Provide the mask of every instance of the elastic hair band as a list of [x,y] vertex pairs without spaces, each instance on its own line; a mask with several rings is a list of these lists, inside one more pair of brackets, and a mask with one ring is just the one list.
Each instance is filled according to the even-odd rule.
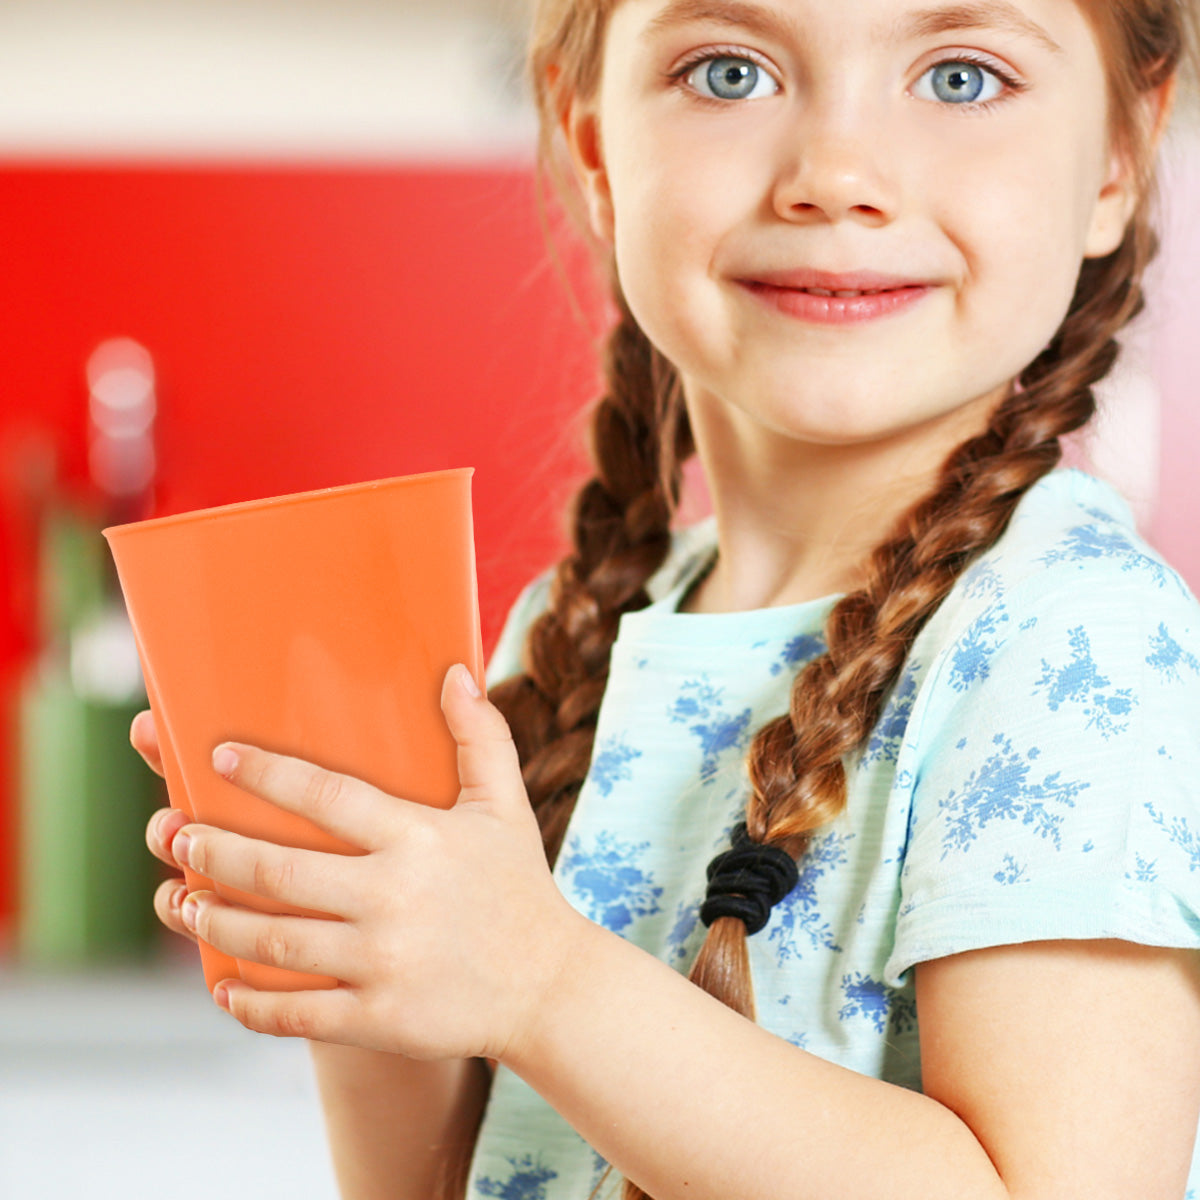
[[716,856],[707,868],[708,885],[706,899],[700,910],[700,919],[706,926],[723,917],[734,917],[744,922],[748,936],[757,933],[768,924],[772,908],[787,896],[799,883],[799,872],[795,859],[779,847],[754,842],[750,839],[746,824],[742,821],[733,831],[732,848]]

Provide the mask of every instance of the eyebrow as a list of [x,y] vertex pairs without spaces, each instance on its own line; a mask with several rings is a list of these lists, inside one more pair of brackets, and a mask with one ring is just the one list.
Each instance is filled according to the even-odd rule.
[[970,28],[993,27],[1031,38],[1052,54],[1062,55],[1066,52],[1042,27],[1006,0],[976,0],[972,2],[924,10],[908,14],[894,25],[889,32],[892,37],[899,39],[926,37],[953,30]]
[[[1060,56],[1066,52],[1044,29],[1007,0],[970,0],[968,2],[920,10],[907,14],[880,32],[884,41],[900,41],[932,36],[949,31],[991,27],[1032,39],[1051,53]],[[681,23],[707,21],[740,26],[758,34],[779,38],[798,29],[794,22],[772,10],[741,0],[673,0],[648,24],[647,33],[654,33]]]

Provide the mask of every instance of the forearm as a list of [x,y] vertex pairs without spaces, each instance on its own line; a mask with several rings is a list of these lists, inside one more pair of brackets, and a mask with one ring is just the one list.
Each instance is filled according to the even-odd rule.
[[976,1137],[953,1112],[928,1097],[845,1069],[796,1048],[732,1012],[659,961],[620,938],[588,923],[581,926],[571,964],[539,1008],[539,1019],[520,1044],[511,1045],[503,1061],[545,1097],[608,1161],[659,1200],[877,1200],[1007,1200],[1008,1192]]
[[461,1168],[465,1170],[487,1095],[489,1072],[485,1062],[476,1059],[426,1063],[391,1054],[313,1042],[310,1046],[340,1193],[344,1200],[440,1200],[443,1179]]

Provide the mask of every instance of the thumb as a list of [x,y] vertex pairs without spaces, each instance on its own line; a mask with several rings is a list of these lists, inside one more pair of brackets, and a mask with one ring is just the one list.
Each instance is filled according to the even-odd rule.
[[529,805],[515,745],[507,722],[500,712],[480,691],[468,669],[459,663],[448,671],[443,684],[441,706],[451,733],[457,744],[457,763],[461,789],[458,802],[488,802],[511,811],[527,810]]

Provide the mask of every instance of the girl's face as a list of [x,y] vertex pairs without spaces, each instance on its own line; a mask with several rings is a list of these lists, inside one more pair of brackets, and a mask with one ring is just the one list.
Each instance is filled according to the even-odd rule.
[[[680,370],[691,409],[720,409],[737,428],[825,445],[861,444],[982,425],[1013,379],[1047,344],[1067,312],[1083,257],[1110,254],[1120,243],[1134,200],[1106,145],[1105,79],[1098,43],[1075,0],[985,0],[967,5],[905,0],[622,0],[610,19],[598,96],[572,105],[564,125],[597,233],[612,245],[625,297],[646,334]],[[885,315],[833,323],[813,317],[815,307],[846,309],[802,295],[803,271],[877,273],[926,288]]]

